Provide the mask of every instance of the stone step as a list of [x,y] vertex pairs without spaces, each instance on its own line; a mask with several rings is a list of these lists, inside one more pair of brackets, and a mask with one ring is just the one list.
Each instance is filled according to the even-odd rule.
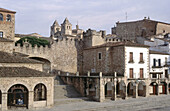
[[72,103],[81,102],[88,101],[88,98],[84,97],[79,97],[81,98],[71,98],[59,99],[55,99],[54,102],[55,105],[67,104]]
[[54,88],[54,99],[67,98],[72,98],[81,97],[81,96],[76,90],[74,87],[75,86],[67,85],[55,85]]

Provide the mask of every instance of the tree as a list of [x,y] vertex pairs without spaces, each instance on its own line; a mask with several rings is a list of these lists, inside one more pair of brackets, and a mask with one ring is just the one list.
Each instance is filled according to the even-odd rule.
[[45,47],[45,45],[49,45],[50,44],[49,41],[46,40],[41,38],[33,37],[27,36],[29,37],[24,37],[17,41],[16,42],[15,44],[16,46],[19,42],[22,47],[23,45],[23,44],[27,39],[28,43],[30,43],[32,46],[33,48],[36,44],[39,48],[41,46]]

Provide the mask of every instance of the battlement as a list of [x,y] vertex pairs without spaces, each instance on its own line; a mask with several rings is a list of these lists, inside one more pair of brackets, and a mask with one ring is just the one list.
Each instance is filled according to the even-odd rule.
[[84,33],[84,37],[88,37],[93,35],[101,37],[104,37],[106,35],[106,31],[101,30],[99,31],[89,29],[85,32]]

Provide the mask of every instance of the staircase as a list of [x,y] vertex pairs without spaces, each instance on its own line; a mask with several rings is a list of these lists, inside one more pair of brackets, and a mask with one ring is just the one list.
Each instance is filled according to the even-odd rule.
[[70,103],[75,102],[80,102],[85,100],[86,98],[83,97],[79,94],[81,93],[78,93],[74,87],[75,86],[70,85],[66,85],[60,78],[61,77],[57,76],[54,81],[54,104],[57,105]]

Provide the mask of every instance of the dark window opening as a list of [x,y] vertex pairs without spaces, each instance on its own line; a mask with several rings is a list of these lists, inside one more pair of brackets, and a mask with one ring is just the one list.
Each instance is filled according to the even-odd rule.
[[0,32],[0,37],[3,37],[3,32]]
[[0,21],[3,21],[3,14],[0,13]]
[[161,59],[158,59],[158,65],[161,66]]
[[157,78],[157,74],[152,74],[152,78]]
[[165,70],[165,77],[168,78],[168,70]]
[[2,94],[0,89],[0,104],[2,104]]
[[102,53],[98,53],[98,59],[101,60],[102,58]]
[[6,18],[6,21],[11,21],[11,15],[8,14]]
[[153,59],[153,65],[155,68],[156,64],[156,59]]

